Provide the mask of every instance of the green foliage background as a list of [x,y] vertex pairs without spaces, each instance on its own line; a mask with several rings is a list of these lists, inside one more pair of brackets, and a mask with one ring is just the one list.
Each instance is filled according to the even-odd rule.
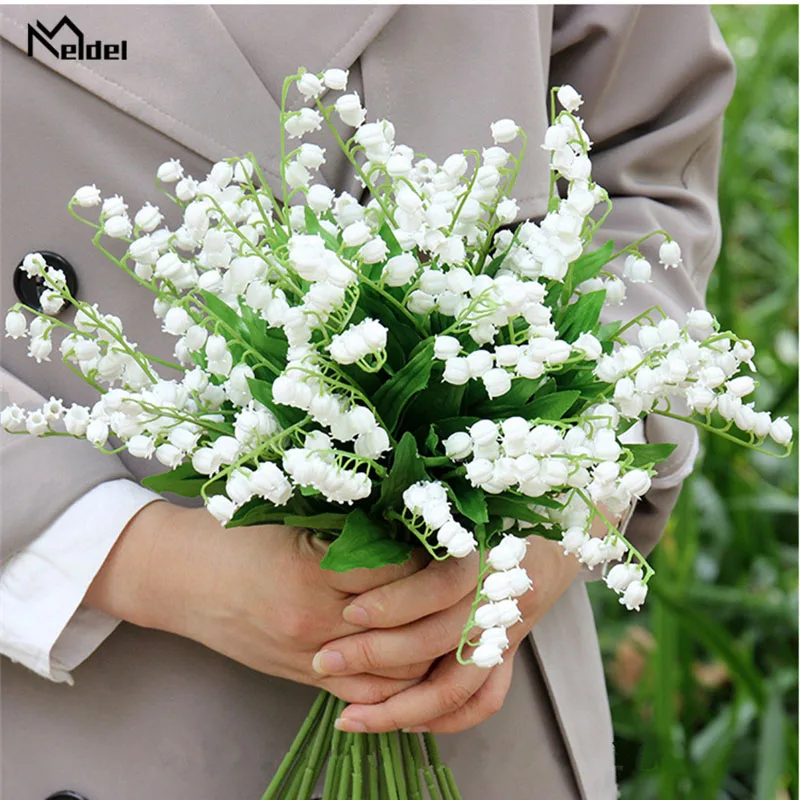
[[[605,661],[616,734],[616,757],[623,800],[784,800],[798,797],[797,460],[771,459],[705,436],[696,474],[687,482],[668,529],[651,562],[658,572],[645,610],[637,616],[624,611],[602,584],[591,587]],[[708,293],[708,303],[723,325],[754,341],[759,369],[756,403],[776,416],[787,415],[797,431],[798,101],[798,10],[795,6],[715,6],[713,11],[737,63],[737,89],[726,116],[720,197],[724,242]]]

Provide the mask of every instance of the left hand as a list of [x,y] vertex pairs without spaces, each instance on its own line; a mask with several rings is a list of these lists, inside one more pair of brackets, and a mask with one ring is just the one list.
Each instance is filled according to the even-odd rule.
[[428,666],[438,659],[424,681],[378,704],[349,704],[336,724],[341,730],[372,733],[411,728],[439,733],[464,731],[500,710],[511,682],[514,653],[529,632],[573,582],[581,565],[574,556],[566,556],[559,543],[533,535],[523,564],[533,581],[534,588],[518,599],[523,620],[508,629],[510,644],[503,663],[489,670],[458,664],[455,653],[473,602],[478,570],[478,556],[432,563],[420,571],[355,597],[344,612],[345,620],[371,629],[331,641],[315,656],[314,667],[324,674],[347,675],[396,669],[412,665]]

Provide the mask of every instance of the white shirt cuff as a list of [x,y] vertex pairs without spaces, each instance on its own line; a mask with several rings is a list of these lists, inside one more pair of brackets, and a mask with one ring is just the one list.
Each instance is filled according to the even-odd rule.
[[28,547],[17,553],[0,568],[0,653],[53,681],[73,683],[70,671],[84,661],[115,629],[121,620],[98,610],[81,606],[84,596],[128,522],[145,506],[162,497],[126,478],[101,483],[72,504]]

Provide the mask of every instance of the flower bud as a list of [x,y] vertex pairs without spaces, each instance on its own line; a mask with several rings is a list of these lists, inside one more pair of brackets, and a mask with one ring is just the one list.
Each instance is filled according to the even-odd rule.
[[498,436],[498,426],[491,420],[480,420],[469,427],[469,433],[473,441],[477,445],[486,445],[495,443]]
[[641,581],[643,575],[641,566],[632,564],[617,564],[609,571],[604,580],[607,586],[617,593],[623,593],[633,581]]
[[670,240],[662,243],[659,250],[659,262],[666,268],[676,268],[682,263],[681,254],[681,250],[677,242]]
[[465,530],[456,534],[448,543],[446,547],[449,555],[458,558],[463,558],[470,554],[476,550],[477,543],[472,534]]
[[601,540],[597,538],[590,537],[581,544],[578,550],[578,559],[590,569],[606,560],[606,553]]
[[726,391],[735,397],[741,398],[751,393],[755,390],[755,383],[752,377],[748,376],[742,376],[729,380],[725,385]]
[[571,85],[565,84],[560,87],[557,92],[557,98],[559,102],[565,110],[571,113],[576,111],[584,101],[581,96]]
[[473,652],[472,657],[472,661],[477,667],[487,669],[491,668],[503,662],[502,653],[502,649],[496,644],[492,642],[479,645]]
[[638,469],[634,469],[625,474],[620,481],[620,488],[628,492],[637,497],[644,495],[651,488],[651,478],[644,470]]
[[170,161],[163,163],[158,167],[157,174],[158,180],[165,183],[177,182],[183,175],[183,169],[179,160],[175,159],[171,159]]
[[461,351],[461,345],[457,338],[447,335],[437,335],[434,340],[434,358],[442,360],[446,360],[457,357]]
[[101,201],[101,194],[99,189],[94,184],[81,187],[74,193],[72,200],[76,205],[83,207],[93,207],[99,205]]
[[315,99],[323,92],[325,87],[318,77],[312,73],[306,72],[297,80],[296,85],[299,92],[306,98],[310,98]]
[[493,472],[493,467],[492,462],[484,458],[477,458],[466,465],[466,474],[467,478],[473,486],[478,486],[485,483],[491,479]]
[[483,631],[480,637],[480,644],[494,644],[502,650],[509,648],[509,641],[507,632],[504,627],[497,626],[497,627],[488,628]]
[[134,218],[134,224],[140,229],[148,233],[154,231],[162,221],[163,217],[158,208],[147,202],[136,214]]
[[232,518],[236,511],[236,506],[233,501],[221,494],[212,496],[207,502],[206,507],[209,513],[223,525],[227,524]]
[[484,580],[482,591],[484,595],[494,602],[519,596],[531,588],[531,581],[526,571],[520,567],[515,567],[507,571],[492,573]]
[[91,421],[88,425],[86,431],[86,439],[96,446],[101,447],[106,443],[109,433],[109,428],[107,423],[102,419],[98,418]]
[[787,445],[792,441],[793,431],[786,417],[782,417],[772,421],[770,426],[769,435],[777,444],[783,445]]
[[385,283],[389,286],[402,286],[408,283],[418,270],[419,265],[415,257],[409,253],[403,253],[389,259],[386,264],[383,271],[383,278]]
[[349,126],[354,127],[360,126],[364,121],[366,117],[366,111],[362,108],[359,97],[357,93],[351,93],[353,94],[343,95],[336,100],[335,109],[344,123]]
[[489,552],[488,560],[493,569],[498,570],[508,570],[519,565],[523,559],[528,545],[528,540],[511,535],[503,537],[500,543]]
[[450,436],[444,441],[445,451],[448,457],[454,460],[462,460],[467,458],[471,454],[473,445],[472,438],[467,432],[456,432]]
[[485,388],[490,399],[494,399],[507,393],[511,388],[511,376],[504,368],[494,368],[487,371],[482,377]]
[[124,238],[130,236],[132,229],[131,220],[125,215],[116,215],[106,219],[103,224],[103,229],[105,234],[113,238]]
[[11,310],[6,314],[5,324],[6,336],[16,339],[26,336],[27,330],[27,321],[25,316],[22,312]]
[[323,83],[330,89],[338,91],[342,91],[346,88],[349,72],[345,70],[334,68],[326,70],[323,74]]
[[150,436],[139,434],[133,436],[127,441],[126,446],[130,454],[138,458],[150,458],[155,451],[154,439]]
[[459,357],[449,358],[445,361],[445,367],[443,375],[443,380],[448,383],[454,385],[462,385],[468,382],[470,378],[470,370],[466,358]]
[[450,507],[446,500],[435,502],[426,502],[422,508],[422,516],[424,521],[427,526],[435,530],[439,528],[452,518]]
[[505,118],[491,124],[491,134],[495,144],[503,144],[513,141],[517,136],[519,132],[519,128],[513,120]]
[[625,590],[622,598],[620,598],[620,603],[624,605],[629,610],[639,610],[646,598],[648,590],[648,586],[640,580],[634,580],[629,584]]

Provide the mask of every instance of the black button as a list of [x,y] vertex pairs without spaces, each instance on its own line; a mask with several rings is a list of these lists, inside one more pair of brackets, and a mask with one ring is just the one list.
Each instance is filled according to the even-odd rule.
[[[47,287],[42,277],[31,278],[23,269],[21,260],[14,273],[13,280],[14,290],[19,300],[26,305],[37,310],[41,310],[40,301],[40,296]],[[68,290],[73,297],[77,297],[78,282],[76,272],[70,263],[62,256],[56,253],[48,251],[38,251],[44,259],[48,266],[62,271],[65,276]]]
[[85,796],[74,791],[68,790],[61,790],[49,796],[46,800],[88,800]]

